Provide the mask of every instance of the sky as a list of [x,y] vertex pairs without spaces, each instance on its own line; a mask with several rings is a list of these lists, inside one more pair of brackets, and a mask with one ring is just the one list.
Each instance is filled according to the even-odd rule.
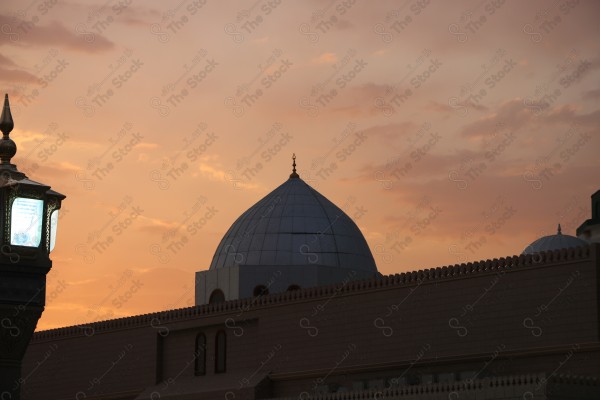
[[374,1],[330,0],[170,1],[110,0],[106,1],[4,0],[0,3],[0,89],[9,94],[15,126],[11,136],[19,148],[12,162],[31,179],[47,184],[67,196],[60,213],[57,242],[47,283],[46,308],[36,328],[41,330],[194,305],[194,272],[207,269],[220,239],[239,215],[288,178],[294,152],[299,176],[351,216],[364,234],[381,273],[388,274],[520,254],[536,238],[555,233],[558,222],[569,235],[590,215],[590,195],[599,189],[600,109],[600,3],[593,1]]

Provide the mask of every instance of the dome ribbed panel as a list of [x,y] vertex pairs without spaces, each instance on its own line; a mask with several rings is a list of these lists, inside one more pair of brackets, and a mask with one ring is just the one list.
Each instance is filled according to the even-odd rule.
[[561,234],[557,234],[555,235],[545,236],[533,242],[523,250],[522,254],[534,254],[539,252],[555,250],[580,246],[585,246],[589,243],[583,240],[573,236]]
[[229,267],[236,265],[298,265],[315,264],[376,272],[377,268],[367,243],[359,229],[349,216],[298,177],[287,181],[274,190],[241,215],[232,225],[221,241],[210,265],[210,269]]

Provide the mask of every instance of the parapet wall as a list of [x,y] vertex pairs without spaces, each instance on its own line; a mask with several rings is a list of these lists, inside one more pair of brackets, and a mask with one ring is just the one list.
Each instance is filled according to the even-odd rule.
[[397,274],[362,280],[352,281],[341,284],[323,286],[251,298],[228,301],[223,303],[183,308],[103,321],[36,332],[31,342],[57,339],[62,337],[81,336],[119,329],[124,329],[186,320],[221,313],[230,313],[264,307],[283,305],[293,302],[308,301],[321,297],[327,297],[335,294],[350,294],[376,290],[392,289],[398,287],[434,283],[499,273],[510,273],[533,268],[542,268],[554,265],[596,260],[600,251],[600,245],[594,244],[589,246],[564,249],[530,255],[523,255],[458,264]]

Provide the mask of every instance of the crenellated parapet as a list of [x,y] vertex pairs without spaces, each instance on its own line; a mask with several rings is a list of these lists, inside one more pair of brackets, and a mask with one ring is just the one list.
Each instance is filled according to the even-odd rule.
[[315,287],[212,304],[202,305],[103,321],[36,332],[33,338],[34,342],[77,336],[89,336],[107,331],[148,326],[157,327],[169,323],[183,321],[220,314],[236,313],[295,302],[303,302],[336,295],[346,295],[432,283],[490,275],[516,272],[522,270],[540,268],[539,274],[544,274],[544,268],[557,265],[583,262],[597,259],[600,252],[600,245],[594,244],[588,246],[557,250],[529,255],[522,255],[458,264],[383,276],[369,279],[349,281],[333,285]]

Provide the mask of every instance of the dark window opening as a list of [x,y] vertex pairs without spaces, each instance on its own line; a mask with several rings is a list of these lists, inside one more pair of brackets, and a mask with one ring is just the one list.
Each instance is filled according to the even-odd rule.
[[221,331],[217,332],[216,336],[215,347],[215,373],[224,373],[226,370],[226,336],[225,332],[221,330]]
[[269,291],[267,287],[263,285],[259,285],[255,287],[253,291],[253,296],[256,297],[269,294]]
[[196,338],[195,351],[195,376],[206,375],[206,337],[203,333],[199,333]]
[[212,304],[225,302],[225,296],[223,292],[219,289],[215,289],[212,293],[209,299],[209,304]]

